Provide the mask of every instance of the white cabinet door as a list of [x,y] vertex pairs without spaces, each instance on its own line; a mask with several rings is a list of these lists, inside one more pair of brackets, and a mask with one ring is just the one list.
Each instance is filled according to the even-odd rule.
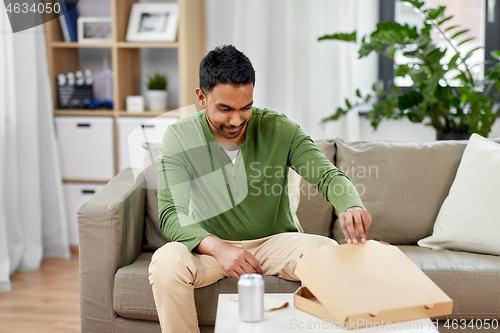
[[83,203],[91,197],[105,186],[105,184],[85,183],[65,183],[63,186],[65,198],[66,206],[66,212],[68,220],[68,228],[70,243],[70,245],[79,245],[79,240],[77,218],[77,208]]
[[114,175],[113,123],[112,117],[85,117],[59,116],[55,118],[57,138],[60,150],[61,165],[63,178],[75,179],[110,180]]
[[119,162],[120,170],[130,167],[139,169],[143,169],[143,164],[146,151],[142,145],[144,142],[155,143],[161,143],[165,129],[179,119],[175,117],[164,117],[160,116],[155,118],[137,117],[122,117],[118,119],[119,142]]

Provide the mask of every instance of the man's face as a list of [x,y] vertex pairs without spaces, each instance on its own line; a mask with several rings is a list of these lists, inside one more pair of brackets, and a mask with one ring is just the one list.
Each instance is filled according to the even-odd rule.
[[225,139],[232,140],[244,141],[247,125],[252,113],[253,95],[253,83],[236,86],[229,84],[218,84],[209,92],[205,95],[200,89],[196,89],[199,97],[201,107],[206,109],[206,113],[209,125],[212,132],[216,138],[220,136]]

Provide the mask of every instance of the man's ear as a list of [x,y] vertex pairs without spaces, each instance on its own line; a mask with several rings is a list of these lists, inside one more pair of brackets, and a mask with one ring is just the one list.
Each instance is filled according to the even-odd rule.
[[200,106],[202,109],[206,108],[206,97],[202,90],[199,88],[196,89],[196,93],[197,95],[199,100]]

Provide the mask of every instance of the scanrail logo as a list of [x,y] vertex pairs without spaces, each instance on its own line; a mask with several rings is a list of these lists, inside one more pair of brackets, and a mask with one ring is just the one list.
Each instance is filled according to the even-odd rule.
[[[123,130],[121,135],[128,135],[123,141],[129,156],[128,166],[132,167],[133,173],[138,186],[152,190],[156,190],[174,206],[180,223],[184,226],[203,221],[226,212],[241,203],[248,195],[247,173],[243,159],[243,155],[239,152],[233,161],[219,143],[215,139],[207,141],[205,135],[211,136],[201,127],[204,119],[200,119],[193,104],[164,114],[137,125],[127,134]],[[224,149],[235,150],[240,147],[235,145]],[[171,114],[182,115],[181,119],[172,117]],[[118,127],[126,128],[124,124]]]
[[13,34],[45,23],[55,19],[62,15],[72,16],[77,10],[76,6],[80,0],[74,0],[70,1],[66,0],[4,0],[5,10],[7,14]]
[[300,331],[304,330],[307,331],[313,330],[318,331],[326,330],[324,331],[332,330],[336,331],[340,329],[349,330],[353,330],[365,328],[368,329],[373,329],[382,332],[388,332],[392,330],[422,330],[426,331],[430,330],[432,331],[438,329],[438,321],[433,322],[429,319],[416,320],[412,321],[400,322],[395,323],[382,321],[378,322],[371,322],[361,319],[355,320],[351,320],[344,322],[335,322],[326,319],[311,321],[301,321],[293,318],[290,322],[290,329]]
[[[356,187],[332,181],[331,179],[345,177],[343,171],[335,168],[324,159],[318,162],[307,161],[298,165],[276,165],[275,161],[261,156],[257,158],[254,151],[245,146],[229,142],[218,142],[211,132],[207,119],[198,112],[193,104],[144,121],[134,117],[121,117],[118,121],[118,129],[120,156],[120,170],[131,166],[138,187],[157,191],[153,197],[158,197],[169,214],[176,214],[182,227],[204,221],[233,209],[247,198],[251,200],[255,197],[268,197],[268,202],[282,202],[284,197],[294,198],[298,196],[308,199],[319,192],[325,197],[332,195],[348,195],[355,191],[362,195]],[[275,148],[286,152],[291,147],[284,146]],[[312,182],[310,187],[303,181],[301,177]]]

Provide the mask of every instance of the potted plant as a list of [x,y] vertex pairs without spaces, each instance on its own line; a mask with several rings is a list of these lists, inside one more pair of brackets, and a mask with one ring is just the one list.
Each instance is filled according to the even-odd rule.
[[148,89],[146,92],[146,96],[148,103],[150,111],[161,111],[166,110],[167,104],[167,80],[166,76],[156,73],[153,77],[149,77]]
[[[498,115],[498,111],[493,108],[500,94],[500,66],[498,62],[485,73],[484,79],[479,80],[472,75],[472,68],[481,64],[471,65],[468,60],[480,47],[472,48],[467,54],[460,54],[456,47],[470,42],[473,38],[462,39],[467,30],[454,25],[445,29],[442,24],[451,20],[453,16],[444,17],[445,5],[434,8],[424,8],[424,2],[417,0],[398,0],[408,3],[421,13],[424,26],[420,29],[390,21],[378,23],[375,31],[361,39],[361,45],[359,49],[359,59],[375,52],[393,61],[397,50],[412,61],[404,64],[395,64],[395,76],[411,78],[413,84],[408,90],[394,85],[383,90],[374,84],[372,93],[364,95],[357,89],[355,102],[346,99],[344,108],[338,108],[334,114],[321,120],[325,122],[336,120],[352,109],[366,104],[370,109],[367,115],[373,128],[377,129],[378,124],[384,119],[399,119],[406,116],[410,121],[420,123],[427,117],[431,121],[425,124],[436,128],[438,139],[466,139],[474,132],[486,137]],[[318,40],[337,40],[351,42],[357,42],[356,32],[321,36]],[[432,30],[438,32],[446,40],[446,45],[440,47],[431,37]],[[451,61],[443,64],[442,58],[450,51]],[[500,51],[495,51],[491,53],[494,58],[499,59]],[[450,73],[454,81],[458,80],[459,84],[450,85]]]

